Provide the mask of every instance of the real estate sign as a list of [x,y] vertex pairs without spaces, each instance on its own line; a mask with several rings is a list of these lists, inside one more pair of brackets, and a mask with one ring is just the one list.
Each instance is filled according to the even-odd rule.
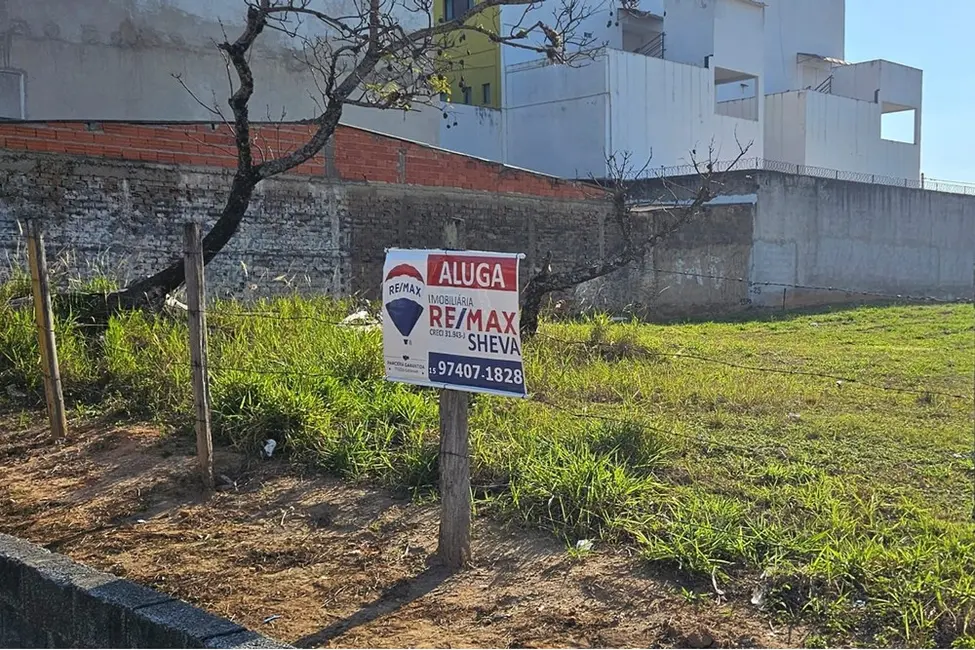
[[383,339],[386,379],[413,384],[519,397],[526,395],[519,326],[519,255],[493,252],[392,249],[387,251],[383,274]]

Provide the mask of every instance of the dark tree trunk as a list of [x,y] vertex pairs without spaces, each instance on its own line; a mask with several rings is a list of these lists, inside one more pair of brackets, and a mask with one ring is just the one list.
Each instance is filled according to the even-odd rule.
[[629,264],[642,258],[642,251],[627,246],[621,254],[608,260],[574,268],[568,271],[553,273],[550,268],[551,254],[547,255],[540,272],[531,278],[523,290],[521,300],[521,316],[519,325],[521,336],[527,340],[536,335],[539,325],[540,313],[544,299],[550,293],[567,290],[578,285],[603,276],[625,267]]
[[[185,281],[184,262],[181,258],[151,276],[136,282],[123,290],[108,296],[106,308],[110,311],[135,308],[157,310],[162,308],[168,295],[178,289]],[[254,189],[260,179],[252,172],[246,173],[239,171],[234,178],[228,198],[220,217],[202,241],[204,264],[209,263],[232,238],[236,233],[248,207]]]

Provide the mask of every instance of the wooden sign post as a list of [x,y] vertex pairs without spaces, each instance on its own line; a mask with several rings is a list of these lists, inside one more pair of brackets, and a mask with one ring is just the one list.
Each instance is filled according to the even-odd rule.
[[[439,400],[440,430],[439,465],[441,498],[442,502],[438,544],[438,554],[443,564],[449,569],[460,569],[471,561],[471,517],[472,501],[470,485],[469,438],[469,400],[466,392],[442,388]],[[445,226],[445,248],[457,250],[464,248],[461,230],[462,221],[453,218]]]
[[204,262],[202,246],[201,227],[199,223],[192,222],[185,224],[184,235],[184,265],[188,312],[189,338],[196,425],[197,452],[201,479],[205,491],[209,491],[214,488],[213,450],[209,404],[207,365],[207,342],[206,332]]
[[31,273],[33,301],[47,407],[52,434],[57,439],[64,439],[67,434],[66,412],[58,360],[54,327],[54,321],[45,251],[42,234],[37,224],[31,219],[27,222],[28,242],[28,259]]
[[519,265],[523,255],[516,253],[470,250],[466,248],[460,219],[450,219],[445,226],[443,249],[387,249],[382,278],[384,367],[386,380],[439,389],[440,433],[438,462],[441,502],[438,556],[445,567],[455,571],[469,564],[472,558],[471,542],[472,508],[469,426],[470,392],[523,399],[527,396],[519,330]]

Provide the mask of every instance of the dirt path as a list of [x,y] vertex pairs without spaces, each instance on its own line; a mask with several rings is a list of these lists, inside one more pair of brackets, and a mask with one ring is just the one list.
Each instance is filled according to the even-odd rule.
[[280,460],[260,461],[219,449],[218,472],[236,481],[236,487],[201,504],[193,474],[191,441],[170,439],[149,426],[92,426],[74,430],[72,442],[52,447],[45,427],[23,427],[27,418],[7,416],[0,423],[0,530],[42,544],[86,564],[155,587],[283,641],[303,647],[359,647],[746,646],[777,647],[802,644],[804,634],[774,628],[747,604],[690,603],[673,584],[648,574],[643,564],[619,551],[603,550],[582,560],[569,558],[560,543],[540,533],[476,521],[475,567],[457,576],[447,577],[429,561],[436,546],[437,506],[418,505],[377,490],[362,489],[299,470]]

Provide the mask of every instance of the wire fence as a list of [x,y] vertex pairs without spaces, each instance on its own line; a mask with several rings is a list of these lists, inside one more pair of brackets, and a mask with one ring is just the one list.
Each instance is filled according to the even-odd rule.
[[[206,299],[196,314],[206,320],[206,337],[213,348],[204,375],[233,385],[235,375],[264,377],[287,387],[303,381],[336,380],[338,371],[326,363],[316,368],[320,351],[311,352],[308,337],[327,337],[332,328],[380,330],[381,308],[373,303],[358,302],[365,309],[340,311],[312,303],[286,302],[282,303]],[[889,373],[868,364],[838,371],[825,357],[785,352],[781,362],[768,362],[768,355],[761,354],[762,361],[752,361],[753,355],[736,353],[734,348],[720,348],[723,352],[703,352],[698,347],[676,344],[651,346],[629,343],[623,358],[674,362],[677,374],[688,363],[688,374],[701,375],[690,364],[734,371],[735,381],[750,382],[749,377],[793,377],[808,383],[813,391],[861,391],[868,402],[872,393],[912,397],[889,402],[891,408],[924,409],[934,404],[952,413],[970,404],[975,408],[975,391],[959,390],[958,382],[945,376],[910,375],[908,382],[895,368]],[[648,404],[627,399],[583,401],[552,397],[550,390],[528,397],[535,406],[588,422],[637,423],[644,430],[691,447],[726,449],[749,457],[782,448],[786,444],[767,433],[740,437],[732,430],[717,434],[692,420],[676,423],[640,410]],[[750,290],[761,287],[823,294],[825,303],[840,297],[861,297],[865,300],[930,305],[970,303],[971,299],[953,299],[913,292],[888,292],[826,284],[758,281],[746,277],[658,266],[651,270],[662,277],[689,278],[696,281],[740,283]],[[549,348],[549,353],[571,360],[577,353],[612,360],[621,347],[618,341],[594,339],[583,330],[580,339],[569,335],[573,328],[545,327],[524,348]],[[160,354],[174,352],[164,336],[153,335],[119,343],[118,356],[131,355],[130,345],[140,349],[157,347]],[[325,252],[271,250],[240,247],[222,254],[251,253],[290,262]],[[121,244],[113,250],[132,254],[142,252],[159,253],[159,246]],[[816,466],[836,469],[833,458],[806,454],[803,461]],[[266,341],[252,340],[258,329],[239,326],[263,322],[273,332]],[[109,323],[83,321],[74,325],[96,335]],[[975,321],[965,327],[942,331],[943,335],[975,332]],[[975,466],[975,423],[970,458]],[[226,342],[240,336],[230,354]],[[56,241],[52,247],[70,247],[70,242]],[[166,243],[174,251],[180,247],[174,239]],[[945,459],[958,454],[945,449]],[[760,330],[764,321],[758,320],[755,327]],[[289,327],[275,329],[275,322]],[[174,261],[183,256],[173,252]],[[103,345],[112,345],[102,336]],[[551,382],[539,378],[540,385]]]
[[[885,175],[849,171],[777,161],[763,158],[743,158],[736,161],[721,161],[713,163],[714,172],[753,171],[767,171],[802,176],[871,184],[900,187],[963,195],[975,195],[975,184],[956,182],[922,177],[918,179],[903,178]],[[654,179],[693,176],[699,174],[705,162],[698,165],[664,166],[646,169],[642,174],[643,178]]]

